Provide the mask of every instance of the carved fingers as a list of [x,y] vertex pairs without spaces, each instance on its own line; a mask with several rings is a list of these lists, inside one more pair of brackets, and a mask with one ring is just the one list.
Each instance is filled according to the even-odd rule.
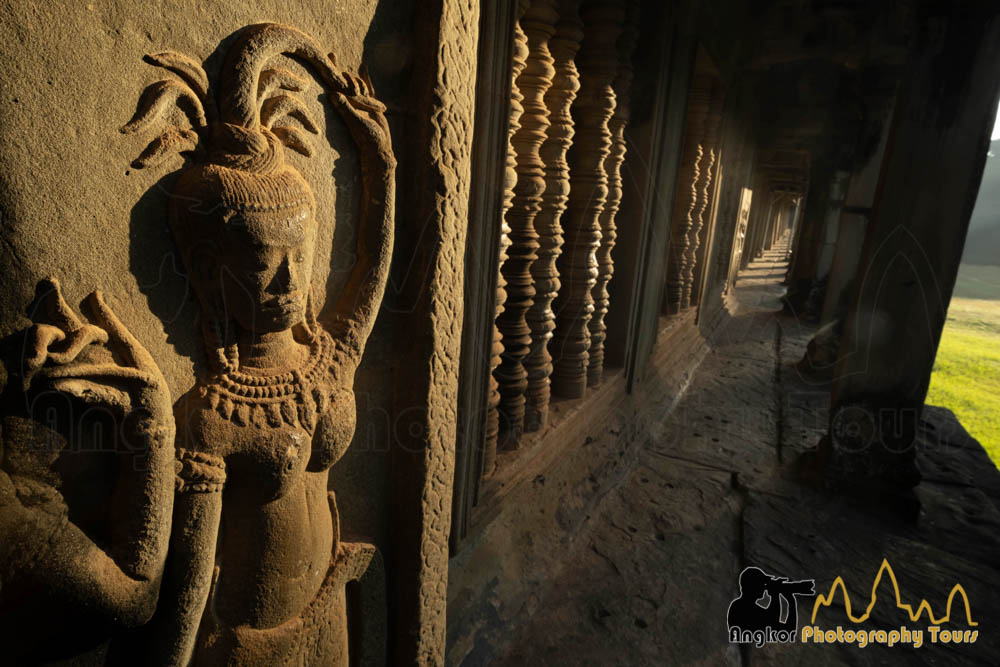
[[389,129],[385,116],[386,106],[376,99],[372,84],[366,69],[362,67],[360,74],[343,73],[346,84],[343,90],[332,93],[333,100],[338,111],[361,148],[371,147],[391,152],[391,143]]
[[29,330],[26,350],[24,356],[24,376],[29,378],[49,361],[56,364],[63,364],[73,361],[83,348],[93,343],[104,344],[108,342],[107,332],[83,321],[76,315],[63,298],[58,281],[54,278],[48,278],[41,281],[39,288],[44,291],[42,298],[42,305],[51,324],[36,324]]
[[96,290],[88,298],[98,324],[108,333],[110,341],[119,345],[132,367],[136,370],[155,375],[162,381],[162,376],[155,362],[150,354],[124,325],[107,304],[100,290]]

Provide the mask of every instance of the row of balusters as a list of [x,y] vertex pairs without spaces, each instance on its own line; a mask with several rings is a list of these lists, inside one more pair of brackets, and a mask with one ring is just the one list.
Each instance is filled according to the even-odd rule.
[[710,73],[696,68],[690,86],[686,112],[684,140],[679,168],[674,212],[667,259],[663,309],[667,315],[677,315],[694,306],[695,284],[704,253],[703,244],[719,158],[719,135],[724,97],[724,90],[720,81]]
[[615,219],[622,195],[621,170],[626,150],[625,134],[633,74],[631,60],[638,34],[639,0],[521,0],[518,5],[511,70],[512,84],[496,310],[491,363],[491,379],[483,463],[484,477],[493,472],[498,444],[514,448],[524,432],[538,430],[547,423],[551,394],[575,399],[602,381],[609,283],[613,272],[612,252],[616,236]]

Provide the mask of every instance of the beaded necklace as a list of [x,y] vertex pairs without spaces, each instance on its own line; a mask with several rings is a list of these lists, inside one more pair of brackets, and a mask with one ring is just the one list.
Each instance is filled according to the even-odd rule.
[[222,417],[240,426],[249,425],[278,428],[284,425],[303,428],[310,434],[314,431],[318,415],[322,415],[328,408],[333,389],[329,374],[334,358],[334,343],[332,338],[322,327],[317,327],[309,341],[309,354],[300,366],[289,371],[274,375],[263,375],[237,370],[228,370],[217,376],[217,381],[207,386],[208,402]]

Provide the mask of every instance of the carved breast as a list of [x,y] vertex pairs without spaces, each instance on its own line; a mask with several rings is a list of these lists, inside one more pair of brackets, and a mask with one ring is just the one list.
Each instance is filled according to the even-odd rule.
[[208,414],[201,419],[200,440],[205,448],[213,448],[212,443],[228,443],[215,452],[226,460],[228,479],[227,486],[244,488],[265,501],[281,497],[303,471],[318,472],[326,470],[342,457],[351,443],[357,425],[354,393],[338,381],[333,354],[334,344],[330,335],[321,329],[310,343],[310,355],[301,367],[279,376],[258,376],[248,372],[231,371],[202,389],[202,407]]
[[356,425],[356,409],[353,391],[341,388],[332,394],[329,408],[319,418],[313,439],[311,459],[307,470],[320,471],[328,469],[344,455],[354,436]]

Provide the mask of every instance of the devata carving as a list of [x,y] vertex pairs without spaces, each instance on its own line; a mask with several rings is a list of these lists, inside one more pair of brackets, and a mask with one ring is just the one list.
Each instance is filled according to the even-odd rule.
[[[178,75],[180,80],[162,81],[145,90],[136,116],[122,131],[133,132],[165,125],[135,165],[147,167],[171,150],[199,149],[194,165],[184,170],[174,186],[169,221],[197,296],[212,370],[176,405],[178,474],[171,553],[151,634],[156,653],[181,664],[193,653],[196,664],[348,664],[345,583],[364,573],[375,547],[340,542],[335,496],[327,491],[329,468],[344,455],[355,431],[354,376],[384,291],[391,251],[395,163],[383,105],[375,99],[370,79],[339,71],[309,36],[285,25],[261,24],[244,29],[228,52],[214,97],[207,86],[207,74],[191,59],[171,52],[148,57],[151,62]],[[317,125],[296,95],[307,83],[273,60],[284,53],[307,64],[328,89],[359,150],[363,182],[357,263],[330,317],[321,322],[310,287],[317,226],[312,188],[284,158],[284,148],[311,155],[307,133],[318,134]],[[187,112],[192,131],[162,123],[171,102]]]
[[112,312],[98,291],[88,298],[94,325],[78,317],[64,300],[57,282],[53,278],[40,283],[32,327],[15,343],[16,358],[8,359],[0,456],[0,635],[5,664],[32,664],[72,657],[93,665],[108,653],[110,633],[146,623],[153,614],[167,552],[174,479],[173,444],[175,431],[169,390],[153,359]]
[[[174,74],[144,90],[136,114],[122,132],[158,131],[133,165],[148,169],[178,151],[194,160],[176,179],[168,219],[198,299],[211,372],[173,406],[158,367],[97,294],[91,298],[96,325],[86,324],[65,303],[55,282],[42,286],[49,316],[27,332],[20,364],[26,398],[41,393],[99,408],[121,423],[132,454],[142,452],[143,465],[125,454],[99,525],[67,504],[60,479],[44,471],[54,467],[61,447],[37,447],[45,429],[32,412],[4,417],[0,481],[0,586],[5,633],[53,623],[8,612],[35,605],[60,614],[89,614],[102,628],[143,627],[110,646],[111,658],[131,664],[270,664],[348,665],[348,632],[344,584],[363,575],[374,553],[373,545],[341,542],[335,496],[327,490],[329,468],[344,455],[355,431],[354,376],[383,294],[392,246],[395,161],[383,105],[375,99],[369,77],[340,72],[309,36],[285,25],[261,24],[243,29],[228,51],[215,90],[199,63],[172,51],[146,57],[147,61]],[[302,61],[322,81],[359,150],[363,183],[357,260],[340,299],[322,321],[310,286],[317,227],[313,192],[301,174],[283,159],[286,147],[310,156],[309,134],[319,134],[317,125],[296,95],[308,82],[280,64],[282,54]],[[27,603],[17,592],[39,590],[45,594]]]

